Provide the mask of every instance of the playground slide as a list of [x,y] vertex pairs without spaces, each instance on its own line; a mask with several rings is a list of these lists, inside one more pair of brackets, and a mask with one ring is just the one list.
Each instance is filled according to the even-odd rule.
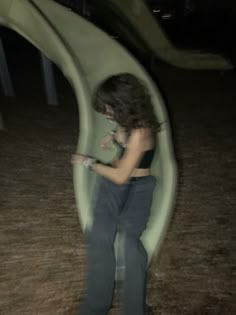
[[[149,89],[159,121],[163,123],[161,132],[157,133],[158,148],[151,169],[153,174],[157,179],[157,184],[154,195],[148,226],[142,236],[142,241],[149,255],[149,262],[154,253],[158,253],[161,243],[166,232],[173,208],[176,188],[177,170],[171,139],[170,127],[165,105],[157,87],[143,68],[130,54],[113,39],[92,24],[60,5],[50,0],[0,0],[0,24],[15,30],[39,49],[59,67],[74,88],[79,108],[80,118],[80,129],[78,145],[78,152],[96,157],[106,163],[116,156],[115,147],[108,154],[100,149],[99,143],[103,135],[111,129],[113,125],[92,109],[91,102],[94,90],[101,81],[110,75],[122,72],[130,72],[145,81]],[[91,206],[97,175],[80,166],[74,166],[74,184],[76,200],[82,229],[89,228],[92,219]]]
[[[161,26],[152,14],[143,0],[133,0],[129,1],[125,0],[101,0],[99,4],[104,6],[104,11],[110,10],[110,12],[116,15],[121,20],[120,24],[126,24],[126,29],[123,27],[122,31],[124,36],[128,38],[134,38],[135,33],[137,38],[139,38],[139,45],[137,46],[143,45],[145,49],[151,52],[156,57],[174,66],[182,68],[204,70],[202,69],[215,70],[229,70],[234,68],[230,61],[225,59],[221,56],[209,53],[204,53],[176,48],[167,37]],[[117,26],[114,22],[114,28]],[[131,45],[135,45],[134,41]]]

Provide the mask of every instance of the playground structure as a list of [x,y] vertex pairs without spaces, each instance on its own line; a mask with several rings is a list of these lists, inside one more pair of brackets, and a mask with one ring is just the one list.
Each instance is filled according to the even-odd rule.
[[[134,36],[138,45],[136,49],[141,46],[147,51],[150,58],[149,64],[152,64],[152,58],[157,58],[166,62],[174,66],[182,68],[200,70],[204,69],[215,70],[221,70],[234,69],[230,61],[225,59],[221,56],[209,53],[177,49],[171,42],[158,21],[153,16],[148,8],[143,1],[139,0],[128,1],[122,0],[113,0],[105,1],[101,0],[99,4],[104,13],[108,16],[114,14],[126,27],[126,31],[117,29],[120,36],[128,39]],[[58,105],[58,101],[52,63],[41,53],[41,62],[47,103],[51,105]],[[8,67],[3,45],[1,38],[0,40],[0,80],[3,92],[7,96],[14,97],[14,89]],[[83,15],[87,15],[86,1],[81,1],[61,0],[60,2],[78,11]],[[118,26],[114,22],[114,28]]]
[[[157,179],[157,185],[154,195],[150,218],[147,228],[142,236],[142,241],[148,253],[150,262],[153,255],[158,252],[168,226],[174,204],[177,178],[177,169],[172,144],[170,126],[164,102],[158,88],[146,71],[122,46],[104,32],[70,10],[50,0],[2,0],[0,6],[0,24],[17,32],[29,41],[42,52],[45,56],[59,67],[74,89],[80,111],[80,130],[78,146],[78,152],[94,156],[103,162],[109,162],[117,153],[114,147],[108,154],[101,150],[99,144],[103,135],[114,126],[106,121],[104,117],[93,110],[91,104],[93,92],[101,81],[110,75],[122,72],[132,73],[145,82],[151,94],[156,115],[162,125],[161,131],[156,135],[158,147],[151,169],[152,173]],[[91,206],[97,175],[80,166],[74,166],[74,181],[75,193],[81,225],[83,229],[89,228],[92,220]]]

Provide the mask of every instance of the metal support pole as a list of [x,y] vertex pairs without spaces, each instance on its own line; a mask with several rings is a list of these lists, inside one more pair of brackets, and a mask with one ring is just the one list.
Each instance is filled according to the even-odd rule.
[[47,103],[50,105],[58,106],[58,99],[57,94],[55,81],[52,63],[51,62],[46,56],[41,53],[41,62],[43,73],[45,90],[47,98]]
[[7,62],[3,45],[1,38],[0,39],[0,79],[1,85],[3,89],[4,95],[12,97],[14,97],[14,91],[10,75],[8,68]]
[[2,115],[0,112],[0,131],[5,129],[5,127]]

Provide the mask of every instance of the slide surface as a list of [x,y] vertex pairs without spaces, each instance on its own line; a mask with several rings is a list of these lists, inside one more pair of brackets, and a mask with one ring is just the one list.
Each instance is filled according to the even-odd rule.
[[[39,49],[58,66],[74,88],[79,108],[80,118],[80,128],[78,146],[78,152],[96,157],[105,162],[110,161],[117,153],[115,148],[107,153],[101,150],[99,146],[100,140],[113,126],[104,117],[93,110],[91,104],[93,92],[101,81],[111,75],[122,72],[130,72],[145,81],[149,89],[159,121],[163,123],[161,131],[156,135],[158,146],[151,169],[152,173],[157,179],[148,227],[142,235],[142,240],[150,259],[159,249],[167,228],[174,204],[177,178],[177,170],[171,137],[170,127],[165,105],[157,87],[141,65],[121,46],[113,39],[90,23],[66,8],[50,0],[0,0],[0,24],[15,30]],[[89,228],[92,220],[91,207],[97,176],[94,172],[90,172],[81,166],[74,166],[74,182],[75,194],[82,229]]]

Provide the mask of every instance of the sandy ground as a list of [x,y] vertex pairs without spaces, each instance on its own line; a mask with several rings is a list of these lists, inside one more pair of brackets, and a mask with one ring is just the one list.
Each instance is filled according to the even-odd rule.
[[[15,75],[18,81],[17,98],[10,100],[1,96],[0,101],[7,130],[0,132],[0,308],[0,315],[76,315],[76,309],[83,291],[85,276],[85,245],[79,222],[74,198],[70,157],[75,150],[79,129],[78,114],[72,92],[59,75],[57,81],[61,106],[56,109],[46,106],[42,92],[40,78],[32,75],[30,65],[25,71]],[[173,128],[174,141],[179,169],[179,183],[174,213],[168,233],[159,256],[155,258],[148,272],[147,307],[147,315],[202,315],[206,314],[223,315],[236,315],[235,292],[235,231],[236,181],[235,119],[236,109],[236,80],[234,72],[195,72],[179,70],[163,65],[158,65],[159,83],[166,95]],[[115,304],[110,314],[117,314],[117,309]]]

